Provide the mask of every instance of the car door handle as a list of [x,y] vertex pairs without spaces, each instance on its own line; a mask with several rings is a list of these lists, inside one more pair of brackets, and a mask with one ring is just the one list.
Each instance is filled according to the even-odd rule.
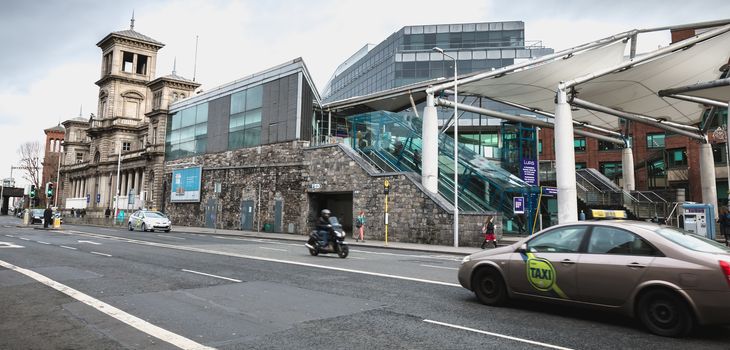
[[563,264],[575,264],[575,261],[573,261],[569,259],[565,259],[560,262]]
[[647,266],[643,264],[640,264],[635,262],[633,263],[628,264],[625,266],[632,268],[644,268]]

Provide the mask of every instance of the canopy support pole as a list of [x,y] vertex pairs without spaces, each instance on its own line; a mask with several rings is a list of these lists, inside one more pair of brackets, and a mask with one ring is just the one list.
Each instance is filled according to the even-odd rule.
[[[702,143],[700,146],[700,173],[702,196],[702,202],[708,204],[712,204],[714,208],[715,214],[717,217],[718,209],[715,169],[711,143]],[[715,223],[707,223],[711,225]]]
[[438,134],[439,136],[437,111],[435,105],[433,93],[428,93],[423,113],[422,126],[422,165],[421,169],[422,181],[422,185],[430,192],[434,194],[438,193]]
[[705,137],[696,132],[682,129],[675,127],[654,119],[637,115],[614,109],[590,102],[577,98],[573,98],[571,103],[576,106],[604,113],[637,122],[653,126],[673,133],[682,135],[700,141],[705,141]]
[[572,115],[571,108],[567,100],[567,94],[565,88],[561,84],[557,91],[557,101],[555,115],[555,130],[554,135],[555,139],[556,173],[558,192],[558,224],[578,222],[577,205],[577,198],[574,145]]
[[633,158],[632,148],[630,144],[626,144],[628,145],[622,150],[622,162],[623,184],[623,190],[629,192],[634,191],[635,189],[634,156]]

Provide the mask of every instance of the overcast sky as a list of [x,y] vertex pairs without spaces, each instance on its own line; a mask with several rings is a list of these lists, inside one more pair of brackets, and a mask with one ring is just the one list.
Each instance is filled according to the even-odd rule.
[[[131,14],[135,13],[135,30],[164,43],[157,57],[157,76],[170,74],[177,58],[177,75],[193,78],[195,38],[199,37],[196,80],[206,90],[302,56],[320,92],[338,64],[367,43],[376,44],[405,25],[521,20],[525,22],[525,40],[541,40],[545,46],[559,50],[635,28],[647,28],[730,18],[730,0],[679,1],[673,0],[615,1],[539,0],[532,1],[482,0],[355,1],[343,0],[275,1],[182,0],[178,1],[150,0],[103,1],[95,0],[30,1],[24,0],[3,0],[0,12],[0,131],[0,178],[9,177],[11,165],[18,165],[18,145],[28,141],[44,141],[43,129],[54,126],[60,121],[77,117],[81,107],[84,118],[97,111],[98,87],[93,83],[100,78],[101,51],[95,44],[110,32],[129,29]],[[665,33],[640,40],[641,48],[645,50],[668,44],[669,35]],[[16,170],[14,176],[20,183],[20,176]]]

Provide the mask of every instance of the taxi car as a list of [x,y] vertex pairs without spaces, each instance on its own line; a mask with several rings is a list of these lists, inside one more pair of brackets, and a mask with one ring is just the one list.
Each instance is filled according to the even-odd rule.
[[551,227],[511,245],[473,254],[464,258],[458,273],[459,282],[465,288],[474,292],[478,300],[484,304],[496,306],[504,304],[509,299],[531,299],[611,310],[636,318],[651,332],[661,336],[680,337],[688,334],[698,324],[730,324],[730,248],[708,239],[673,227],[638,221],[581,221]]
[[165,214],[156,211],[138,210],[128,217],[128,228],[130,232],[136,229],[144,231],[148,231],[162,230],[165,232],[170,232],[171,228],[171,222]]

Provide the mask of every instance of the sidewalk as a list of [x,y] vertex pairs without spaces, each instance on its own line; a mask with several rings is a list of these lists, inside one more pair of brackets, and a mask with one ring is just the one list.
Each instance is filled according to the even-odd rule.
[[[385,241],[373,240],[368,240],[364,242],[357,242],[348,235],[346,242],[352,247],[365,247],[389,249],[395,249],[433,253],[440,254],[467,255],[481,251],[480,247],[458,247],[439,245],[397,242],[389,241],[386,246]],[[303,245],[307,240],[309,236],[298,234],[246,231],[222,229],[213,229],[200,227],[182,226],[174,226],[172,232],[167,234],[171,235],[177,232],[225,236],[255,238],[270,239],[299,242]],[[107,227],[126,228],[116,225],[111,225],[105,220],[97,223],[75,222],[69,222],[66,224],[84,226]],[[500,246],[512,244],[524,237],[512,236],[503,236],[499,243]],[[62,231],[66,223],[60,227]]]

